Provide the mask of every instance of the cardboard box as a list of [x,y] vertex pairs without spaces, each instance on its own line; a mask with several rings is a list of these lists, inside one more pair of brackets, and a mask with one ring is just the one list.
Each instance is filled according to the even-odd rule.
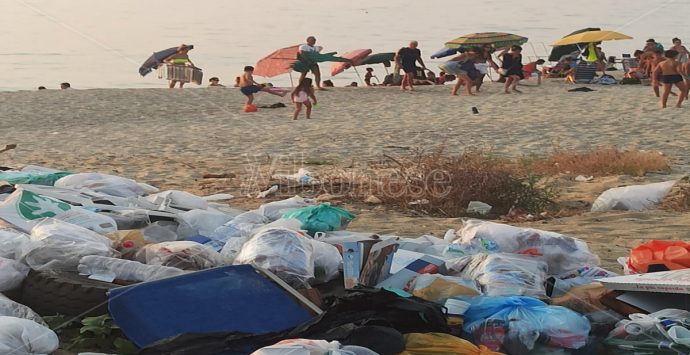
[[382,240],[366,240],[354,242],[347,242],[343,244],[343,265],[344,284],[346,289],[350,289],[359,285],[366,286],[374,286],[389,276],[394,253],[396,252],[398,245],[396,239]]
[[607,289],[626,291],[652,292],[663,293],[690,294],[690,269],[679,270],[629,275],[606,278],[596,280],[604,285]]

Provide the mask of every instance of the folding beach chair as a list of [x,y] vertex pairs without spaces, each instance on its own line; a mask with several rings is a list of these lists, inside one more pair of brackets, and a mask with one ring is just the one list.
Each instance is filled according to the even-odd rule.
[[566,82],[573,83],[591,83],[596,75],[596,65],[593,63],[589,63],[583,60],[579,61],[574,69],[574,72],[566,78]]
[[622,64],[624,72],[627,73],[629,72],[631,68],[638,68],[640,63],[640,60],[636,58],[625,58],[623,59],[622,60]]

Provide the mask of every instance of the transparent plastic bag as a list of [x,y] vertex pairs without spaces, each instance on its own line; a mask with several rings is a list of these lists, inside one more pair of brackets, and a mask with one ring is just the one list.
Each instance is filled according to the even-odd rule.
[[289,229],[281,228],[268,228],[263,229],[246,242],[234,261],[234,265],[247,264],[255,264],[262,268],[269,270],[288,283],[298,288],[306,287],[314,277],[314,251],[311,241],[297,232]]
[[662,349],[675,350],[668,353],[690,353],[690,325],[688,321],[690,317],[690,312],[683,310],[668,308],[647,315],[635,313],[628,315],[629,319],[620,320],[604,341],[607,346],[631,352],[648,353],[657,353],[652,351]]
[[482,287],[483,294],[490,296],[500,296],[523,295],[542,298],[546,298],[545,284],[547,276],[547,266],[544,262],[532,257],[513,254],[497,253],[495,254],[478,254],[471,257],[458,276],[469,279],[476,280]]
[[472,247],[479,251],[490,253],[498,252],[519,254],[535,256],[547,263],[549,272],[556,275],[565,273],[586,266],[595,266],[600,264],[598,256],[590,252],[586,242],[581,240],[557,233],[535,229],[517,227],[509,225],[471,219],[464,222],[463,227],[459,232],[460,238],[454,242],[465,246]]
[[310,239],[313,249],[314,259],[315,279],[314,283],[318,284],[321,283],[325,283],[338,277],[340,273],[340,269],[344,260],[336,247],[320,241]]
[[50,329],[31,320],[16,317],[0,316],[0,354],[25,355],[50,354],[57,350],[59,343],[58,336]]
[[[178,218],[185,222],[188,227],[192,229],[185,234],[209,236],[219,227],[232,220],[234,217],[219,212],[215,212],[206,210],[195,209],[179,214]],[[183,235],[183,237],[188,237],[188,235]]]
[[10,259],[18,259],[21,255],[22,249],[24,245],[30,242],[30,238],[27,234],[11,229],[0,229],[0,257]]
[[54,186],[59,187],[79,189],[84,189],[119,197],[131,197],[142,196],[146,194],[158,192],[158,189],[149,185],[140,183],[130,179],[112,175],[97,173],[80,173],[63,177],[56,181]]
[[31,309],[24,305],[14,301],[1,294],[0,295],[0,316],[4,316],[21,318],[30,320],[44,326],[48,326],[47,325],[40,316]]
[[205,210],[208,208],[208,202],[203,198],[184,191],[173,190],[169,190],[145,196],[145,199],[158,206],[162,210],[168,207],[170,207],[187,210],[192,210],[196,209]]
[[578,349],[586,345],[590,329],[590,323],[586,318],[575,312],[566,308],[558,306],[550,306],[541,301],[534,298],[521,296],[501,297],[480,296],[464,299],[471,305],[464,315],[465,322],[463,330],[473,338],[475,344],[484,345],[494,351],[503,351],[510,354],[524,354],[533,349],[537,342],[561,348]]
[[259,207],[258,212],[271,221],[274,221],[281,218],[285,213],[296,209],[314,205],[314,200],[305,199],[299,196],[294,196],[294,197],[279,201],[272,202],[264,204]]
[[18,288],[29,273],[30,268],[24,264],[15,260],[0,257],[0,293]]
[[111,240],[99,234],[85,228],[54,219],[48,218],[36,225],[32,230],[30,238],[31,242],[24,247],[21,260],[35,270],[40,271],[76,271],[80,259],[84,256],[90,255],[113,256],[118,255],[111,247]]
[[271,346],[265,347],[254,352],[250,355],[315,355],[340,354],[339,349],[341,348],[341,344],[337,341],[329,342],[325,340],[297,339],[288,339],[279,342]]
[[106,276],[116,279],[141,282],[152,281],[180,275],[185,273],[184,271],[174,267],[169,267],[158,265],[149,265],[134,261],[94,255],[82,257],[77,268],[80,274]]
[[138,251],[135,259],[149,265],[160,265],[178,268],[184,270],[201,270],[230,264],[229,260],[208,246],[192,241],[172,241],[146,245]]

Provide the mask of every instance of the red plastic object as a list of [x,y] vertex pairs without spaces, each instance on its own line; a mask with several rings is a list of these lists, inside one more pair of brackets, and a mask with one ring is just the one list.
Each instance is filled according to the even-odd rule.
[[258,110],[256,106],[254,105],[245,105],[244,108],[244,112],[256,112]]
[[631,250],[631,255],[628,263],[632,270],[639,273],[670,270],[674,270],[690,268],[690,243],[679,241],[654,240],[638,246]]

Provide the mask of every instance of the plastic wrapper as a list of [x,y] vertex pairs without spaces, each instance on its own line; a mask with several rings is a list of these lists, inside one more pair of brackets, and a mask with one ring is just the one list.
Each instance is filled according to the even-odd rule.
[[490,350],[483,345],[477,346],[466,340],[448,334],[440,333],[409,333],[404,335],[405,343],[405,351],[398,355],[418,355],[441,354],[483,355],[501,355],[501,353],[495,352]]
[[221,255],[230,261],[234,263],[234,261],[244,245],[249,239],[249,237],[235,237],[227,240],[223,246],[220,252]]
[[1,294],[0,295],[0,316],[4,316],[21,318],[30,320],[44,326],[48,326],[47,325],[40,316],[31,309],[24,305],[14,301]]
[[355,346],[341,346],[340,342],[334,341],[330,342],[325,340],[297,339],[288,339],[279,342],[274,345],[262,348],[252,353],[251,355],[329,355],[333,354],[344,355],[378,355],[378,353],[363,347]]
[[317,206],[310,206],[293,210],[283,214],[283,218],[293,218],[302,222],[301,228],[306,230],[312,237],[318,232],[324,232],[345,229],[348,224],[355,218],[355,215],[343,209],[331,206],[327,203],[323,203]]
[[271,221],[273,221],[282,218],[285,213],[292,210],[305,207],[314,205],[313,200],[305,199],[299,196],[295,196],[288,199],[272,202],[264,204],[259,207],[258,212]]
[[325,283],[338,277],[340,273],[340,269],[343,263],[343,259],[340,253],[336,247],[323,242],[311,239],[312,248],[313,246],[315,278],[315,283]]
[[501,351],[510,354],[525,354],[534,348],[537,343],[561,348],[578,349],[586,345],[590,329],[589,321],[578,313],[563,307],[547,305],[543,302],[534,298],[521,296],[501,297],[482,296],[465,299],[471,305],[464,315],[464,331],[472,337],[475,344],[483,345],[494,351]]
[[274,273],[282,279],[297,288],[302,288],[309,284],[314,278],[314,251],[311,241],[297,232],[289,229],[281,228],[267,228],[256,234],[248,241],[244,245],[234,261],[234,265],[245,264],[255,264]]
[[29,171],[2,171],[0,174],[0,181],[4,181],[12,185],[19,184],[32,184],[52,186],[58,179],[74,173],[66,172],[51,172]]
[[42,325],[30,320],[16,317],[0,316],[0,354],[25,355],[50,354],[57,350],[59,343],[58,337],[52,330]]
[[24,247],[21,260],[35,270],[40,271],[75,271],[81,257],[89,255],[116,256],[116,252],[111,247],[111,240],[90,230],[58,220],[47,218],[33,228],[30,237],[31,241]]
[[192,241],[172,241],[146,245],[138,251],[135,259],[149,265],[160,265],[178,268],[184,270],[201,270],[229,264],[229,260],[208,246]]
[[146,184],[138,183],[133,180],[117,176],[98,173],[80,173],[63,177],[55,182],[54,186],[77,189],[85,189],[114,196],[123,197],[134,197],[157,192],[159,189]]
[[435,274],[421,274],[412,281],[409,287],[409,291],[415,296],[423,299],[441,304],[445,303],[447,299],[457,296],[475,296],[481,294],[477,283],[473,280]]
[[528,255],[538,257],[547,263],[550,273],[556,275],[563,274],[587,266],[595,266],[599,264],[599,258],[588,250],[587,242],[557,233],[535,229],[522,228],[509,225],[477,220],[466,220],[459,233],[460,238],[454,242],[481,252],[492,253],[496,252]]
[[22,285],[21,284],[28,274],[30,270],[30,268],[24,264],[14,260],[0,257],[0,293],[18,288]]
[[23,246],[31,241],[28,235],[18,231],[10,229],[0,229],[0,257],[10,259],[18,259],[21,255]]
[[677,309],[665,309],[647,315],[634,313],[629,315],[629,319],[620,321],[603,342],[608,347],[636,354],[685,354],[690,353],[690,318],[690,312]]
[[546,298],[545,284],[547,277],[547,267],[544,262],[532,257],[512,254],[498,253],[496,254],[479,254],[465,258],[451,266],[451,270],[457,276],[478,281],[481,286],[483,294],[490,296],[524,295],[542,298]]
[[614,188],[605,191],[593,202],[591,212],[600,212],[614,210],[642,210],[652,208],[662,201],[676,183],[677,180],[641,185],[636,185]]
[[111,280],[116,279],[141,282],[152,281],[179,275],[186,273],[178,268],[158,265],[149,265],[134,261],[94,255],[82,257],[78,266],[79,273],[89,275],[98,275],[100,280],[103,277],[107,277]]

